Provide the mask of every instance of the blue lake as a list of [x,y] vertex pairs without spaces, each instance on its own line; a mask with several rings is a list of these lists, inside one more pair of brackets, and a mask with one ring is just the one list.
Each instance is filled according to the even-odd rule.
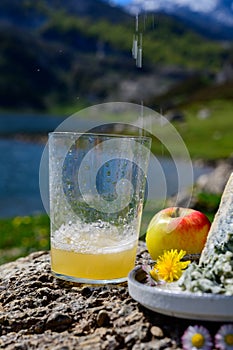
[[[8,217],[41,213],[45,212],[40,194],[39,183],[39,170],[41,158],[44,149],[44,145],[27,141],[20,141],[10,138],[10,134],[22,132],[39,133],[41,132],[46,133],[53,130],[61,123],[62,119],[57,117],[35,116],[0,116],[0,134],[8,134],[8,138],[0,138],[0,217]],[[161,165],[162,170],[166,179],[167,196],[174,194],[177,189],[177,179],[175,175],[174,163],[169,159],[161,157],[157,159]],[[158,178],[154,183],[154,189],[151,190],[150,197],[156,198],[160,194],[157,191],[161,186]],[[208,172],[212,169],[208,168],[194,167],[194,180],[201,174]],[[150,178],[155,178],[150,167],[149,172]],[[189,186],[189,178],[184,186]]]
[[40,160],[43,148],[43,146],[38,144],[34,144],[5,139],[0,139],[0,217],[24,215],[43,211],[43,206],[40,197],[38,182]]
[[43,144],[19,141],[9,138],[16,133],[47,133],[54,130],[64,119],[55,116],[33,115],[1,115],[0,117],[0,134],[8,137],[6,138],[0,138],[0,217],[5,217],[34,214],[44,212],[44,208],[41,200],[39,186],[39,169],[40,161],[44,147]]

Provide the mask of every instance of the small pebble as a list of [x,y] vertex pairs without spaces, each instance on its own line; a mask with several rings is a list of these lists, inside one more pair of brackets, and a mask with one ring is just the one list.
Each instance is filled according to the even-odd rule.
[[158,338],[162,338],[164,336],[163,332],[161,328],[156,326],[152,326],[150,330],[151,334],[155,337]]
[[98,314],[96,320],[97,324],[99,327],[108,326],[110,321],[109,314],[104,310],[100,310]]

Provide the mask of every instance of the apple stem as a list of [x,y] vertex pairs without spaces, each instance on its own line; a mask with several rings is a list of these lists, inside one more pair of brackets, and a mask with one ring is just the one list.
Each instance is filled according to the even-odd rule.
[[180,216],[180,208],[178,207],[176,207],[175,210],[171,216],[171,217],[175,218]]

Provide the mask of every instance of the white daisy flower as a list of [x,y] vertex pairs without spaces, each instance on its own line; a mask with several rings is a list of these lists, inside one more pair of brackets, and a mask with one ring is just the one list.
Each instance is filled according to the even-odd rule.
[[212,344],[211,336],[209,332],[205,327],[195,325],[197,326],[189,326],[185,332],[184,333],[181,339],[182,341],[183,350],[211,350],[212,348],[213,342]]
[[233,350],[233,324],[225,324],[227,325],[222,325],[219,330],[215,336],[215,345],[217,349],[224,350]]

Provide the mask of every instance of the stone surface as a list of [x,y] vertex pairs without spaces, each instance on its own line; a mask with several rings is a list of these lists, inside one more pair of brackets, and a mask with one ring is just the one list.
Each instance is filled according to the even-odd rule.
[[230,175],[233,171],[233,157],[230,158],[226,160],[224,160],[219,161],[219,162],[215,167],[211,173],[201,175],[197,180],[196,185],[200,191],[208,192],[209,193],[222,194],[226,185],[228,179]]
[[214,162],[209,162],[197,161],[196,165],[201,167],[204,166],[208,167],[209,166],[213,169],[209,172],[199,176],[195,181],[193,189],[191,188],[185,189],[179,192],[179,196],[175,195],[167,199],[167,206],[171,206],[190,207],[199,210],[199,205],[198,194],[204,192],[218,195],[222,195],[223,192],[229,177],[233,171],[233,156],[227,159],[221,160]]
[[[39,349],[67,350],[78,349],[131,349],[135,350],[164,349],[181,349],[180,339],[185,329],[191,324],[197,324],[193,321],[165,316],[146,309],[129,297],[127,284],[94,286],[70,283],[54,278],[50,271],[50,257],[48,252],[37,252],[8,264],[0,266],[0,348],[12,350]],[[149,257],[144,244],[140,242],[137,258],[137,264],[148,263]],[[204,323],[213,334],[220,328],[218,323]]]

